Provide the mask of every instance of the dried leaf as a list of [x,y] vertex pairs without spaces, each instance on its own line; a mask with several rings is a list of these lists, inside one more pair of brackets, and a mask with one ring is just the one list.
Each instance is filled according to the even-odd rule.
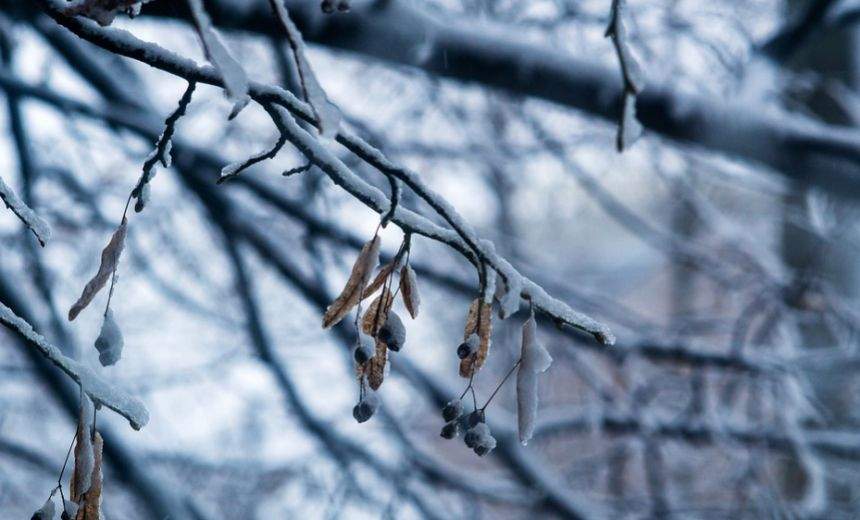
[[362,294],[372,272],[378,263],[380,244],[380,238],[378,235],[365,244],[354,264],[349,278],[342,292],[327,309],[323,319],[323,328],[327,329],[341,321],[360,300]]
[[95,343],[95,347],[99,353],[99,360],[103,367],[113,365],[120,359],[124,343],[121,331],[113,316],[112,310],[108,309],[104,317],[103,323],[98,337]]
[[377,390],[383,382],[385,375],[385,370],[387,362],[387,345],[383,342],[377,339],[376,344],[376,351],[374,357],[369,360],[365,369],[369,385],[373,390]]
[[103,250],[101,254],[101,262],[97,273],[86,285],[80,297],[71,308],[68,315],[69,322],[74,320],[83,309],[92,301],[95,296],[105,285],[116,269],[123,250],[127,231],[127,220],[124,218],[120,226],[116,229],[107,245]]
[[362,295],[362,299],[368,298],[383,286],[387,278],[391,273],[394,268],[394,263],[390,262],[381,267],[377,275],[373,280],[364,290]]
[[537,392],[537,374],[548,369],[552,361],[551,357],[544,347],[538,340],[536,336],[536,322],[533,313],[522,327],[522,342],[520,363],[517,375],[517,394],[518,428],[519,440],[525,446],[534,433],[538,403]]
[[32,515],[31,520],[53,520],[56,513],[53,496],[53,493],[46,501],[43,506]]
[[74,452],[75,462],[71,482],[71,495],[74,501],[80,502],[79,498],[91,489],[93,469],[95,465],[91,432],[94,424],[95,412],[94,404],[88,396],[84,394],[81,401],[75,448]]
[[362,331],[371,337],[375,337],[384,324],[386,320],[393,303],[393,294],[386,288],[385,292],[376,297],[372,302],[365,313],[362,320]]
[[420,295],[418,289],[416,274],[408,263],[402,269],[400,275],[400,289],[402,294],[402,298],[406,308],[410,315],[413,319],[417,318],[420,305]]
[[488,354],[491,342],[492,324],[492,320],[491,305],[486,304],[479,298],[473,301],[470,307],[464,332],[464,341],[468,340],[469,336],[474,333],[477,333],[480,339],[480,345],[476,352],[461,360],[459,370],[461,377],[467,378],[472,376],[483,364]]
[[91,479],[92,484],[89,489],[78,502],[80,507],[74,520],[102,520],[101,513],[100,514],[102,495],[102,475],[101,468],[102,464],[103,440],[100,434],[96,432],[92,444],[94,463]]

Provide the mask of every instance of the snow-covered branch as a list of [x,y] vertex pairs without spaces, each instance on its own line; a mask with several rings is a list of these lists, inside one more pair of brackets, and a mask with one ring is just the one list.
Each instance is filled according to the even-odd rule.
[[127,419],[133,428],[138,430],[147,424],[149,417],[148,412],[142,403],[135,398],[116,388],[103,379],[91,369],[78,362],[67,357],[56,347],[39,334],[24,320],[18,316],[4,304],[0,303],[0,322],[22,337],[29,344],[77,383],[93,402],[99,405],[104,405]]
[[[485,263],[507,280],[522,279],[522,297],[531,301],[538,310],[552,316],[559,324],[572,326],[587,332],[604,344],[614,344],[614,336],[607,327],[550,296],[538,285],[524,277],[495,252],[492,243],[478,238],[473,229],[445,199],[426,186],[417,173],[393,163],[380,151],[359,137],[341,129],[337,136],[338,142],[386,175],[391,175],[400,180],[433,208],[452,228],[447,228],[434,224],[426,218],[400,206],[391,220],[404,230],[419,234],[446,244],[458,250],[468,259],[477,265]],[[294,116],[312,123],[316,121],[311,107],[282,88],[251,82],[249,89],[250,96],[262,104],[276,104],[284,108],[279,121],[291,142],[336,183],[367,206],[381,214],[387,213],[390,203],[384,193],[366,183],[353,173],[329,150],[299,125]],[[212,67],[200,67],[188,58],[183,58],[152,43],[142,41],[125,31],[109,28],[100,28],[86,21],[64,16],[52,0],[42,0],[47,12],[59,23],[81,37],[114,53],[132,58],[188,80],[223,86],[221,76]]]

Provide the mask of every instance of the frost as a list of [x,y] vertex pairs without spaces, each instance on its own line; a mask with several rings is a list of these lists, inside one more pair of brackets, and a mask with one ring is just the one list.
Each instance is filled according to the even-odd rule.
[[517,399],[519,440],[525,446],[534,433],[538,402],[537,391],[537,374],[547,370],[551,364],[552,359],[542,344],[536,338],[536,323],[533,313],[524,324],[522,330],[522,347],[520,363],[517,375]]
[[33,514],[32,520],[54,520],[56,512],[55,506],[53,500],[53,493],[46,501],[42,507]]
[[611,37],[616,50],[624,83],[623,109],[616,140],[617,150],[623,151],[630,147],[642,134],[642,126],[636,118],[636,95],[640,93],[644,87],[644,76],[636,58],[629,44],[624,19],[626,8],[626,0],[613,0],[609,23],[605,33],[606,37]]
[[626,150],[640,138],[643,132],[643,127],[636,117],[636,95],[628,92],[624,94],[623,113],[622,120],[618,130],[617,143],[619,150]]
[[506,319],[517,312],[520,307],[520,303],[522,287],[522,282],[520,276],[508,276],[507,281],[504,285],[506,288],[503,295],[500,299],[500,305],[499,314],[501,319]]
[[51,230],[48,224],[42,218],[35,214],[0,177],[0,199],[33,233],[43,248],[51,236]]
[[89,368],[63,355],[58,348],[50,343],[33,329],[26,321],[16,315],[5,304],[0,303],[0,322],[19,333],[33,347],[81,386],[82,390],[97,404],[102,404],[126,418],[134,429],[138,430],[147,424],[149,417],[148,411],[141,402],[107,383]]
[[291,19],[281,0],[275,0],[271,2],[278,16],[287,35],[293,53],[301,84],[306,100],[310,104],[318,123],[320,134],[326,138],[334,138],[338,133],[342,116],[338,108],[330,102],[307,61],[304,42],[300,32]]
[[390,350],[397,352],[405,345],[406,337],[406,330],[402,321],[395,311],[390,311],[380,332],[380,339],[385,342]]
[[246,73],[242,67],[225,46],[220,36],[212,25],[211,20],[205,10],[201,0],[188,0],[194,18],[195,24],[207,58],[220,74],[224,84],[225,90],[229,99],[234,105],[229,117],[234,118],[251,101],[248,94],[249,82]]
[[496,292],[497,275],[495,271],[491,268],[487,268],[486,273],[486,285],[484,289],[483,296],[483,302],[488,305],[492,305],[494,296]]
[[91,433],[94,427],[95,413],[95,408],[93,403],[87,395],[82,396],[77,440],[77,444],[75,448],[75,466],[73,475],[74,481],[74,490],[77,495],[83,495],[90,489],[92,482],[92,475],[95,464],[94,454]]
[[95,343],[95,347],[99,353],[99,361],[104,366],[114,365],[120,359],[124,343],[123,337],[120,329],[114,318],[112,310],[109,308],[105,314],[100,333]]

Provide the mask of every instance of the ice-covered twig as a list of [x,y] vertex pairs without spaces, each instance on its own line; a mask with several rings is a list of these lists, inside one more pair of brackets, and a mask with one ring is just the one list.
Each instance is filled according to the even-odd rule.
[[159,162],[166,168],[171,165],[172,138],[175,132],[176,123],[186,112],[197,84],[191,80],[179,101],[176,109],[166,118],[163,131],[156,143],[155,148],[144,162],[141,177],[130,195],[137,200],[134,211],[141,212],[146,202],[148,189],[148,185],[155,173],[154,167]]
[[[359,137],[341,128],[336,139],[341,144],[384,174],[393,176],[401,181],[427,203],[451,228],[446,228],[435,224],[425,217],[400,207],[396,210],[392,220],[404,229],[444,243],[456,249],[477,266],[482,262],[493,268],[504,279],[523,277],[523,297],[530,299],[538,310],[551,315],[559,325],[568,325],[589,333],[604,344],[614,344],[614,337],[608,327],[580,313],[575,312],[565,304],[548,296],[544,290],[524,277],[496,253],[490,242],[479,239],[474,231],[449,202],[425,185],[417,173],[393,163],[380,151]],[[114,53],[129,57],[183,78],[220,86],[225,85],[219,74],[211,68],[197,66],[193,61],[183,58],[152,43],[142,41],[127,32],[110,28],[100,28],[86,21],[63,16],[53,0],[42,0],[47,12],[59,23],[81,37]],[[366,183],[352,172],[313,136],[302,129],[288,113],[291,130],[290,140],[336,183],[362,202],[381,214],[390,208],[389,200],[382,192]],[[284,89],[250,82],[249,95],[262,104],[278,104],[296,116],[312,123],[316,121],[312,108]]]
[[27,206],[7,184],[6,184],[0,176],[0,200],[34,233],[41,246],[45,246],[51,235],[51,229],[47,223]]
[[248,78],[243,68],[233,56],[222,41],[220,36],[215,30],[201,0],[186,0],[191,10],[196,28],[207,58],[218,71],[222,79],[224,88],[230,100],[234,105],[228,118],[232,119],[249,103],[248,90]]
[[617,54],[619,62],[624,85],[623,94],[623,105],[617,134],[616,145],[619,152],[626,150],[642,135],[643,127],[636,118],[636,97],[642,90],[644,86],[644,79],[639,65],[634,56],[627,39],[627,32],[624,22],[624,17],[626,10],[626,0],[612,0],[609,22],[604,36],[611,38]]
[[147,424],[149,417],[148,411],[139,400],[114,387],[104,380],[88,367],[62,354],[60,350],[32,328],[26,321],[18,316],[4,304],[0,303],[0,322],[17,333],[32,346],[73,380],[80,385],[83,390],[95,403],[103,405],[126,418],[134,429],[138,430]]
[[[248,168],[262,161],[269,159],[274,158],[287,142],[287,137],[283,132],[279,132],[279,136],[273,146],[269,149],[258,153],[244,160],[230,164],[223,168],[219,178],[216,182],[220,184],[235,177]],[[274,119],[277,116],[272,115]]]
[[303,39],[300,32],[291,19],[287,10],[284,5],[282,0],[269,0],[270,6],[275,13],[284,30],[291,49],[303,96],[310,106],[315,117],[315,122],[321,134],[327,137],[333,137],[337,134],[342,117],[337,107],[330,102],[307,61]]

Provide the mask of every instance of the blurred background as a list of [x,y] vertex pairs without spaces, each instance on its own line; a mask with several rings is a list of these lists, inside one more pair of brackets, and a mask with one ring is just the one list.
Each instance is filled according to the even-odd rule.
[[[352,327],[321,330],[321,315],[343,286],[359,250],[376,228],[380,217],[315,169],[285,178],[280,174],[305,162],[291,146],[220,187],[214,184],[222,167],[272,146],[278,133],[265,111],[252,103],[232,122],[222,90],[200,84],[175,133],[172,168],[158,168],[147,210],[133,216],[111,306],[126,339],[123,359],[103,369],[92,346],[102,321],[98,312],[85,312],[71,324],[64,315],[91,276],[167,116],[186,88],[186,81],[86,43],[45,15],[37,2],[0,1],[0,176],[53,227],[53,239],[42,249],[10,211],[0,211],[0,300],[54,342],[148,405],[152,420],[138,433],[113,413],[99,414],[98,426],[105,438],[104,513],[105,518],[857,518],[860,493],[860,436],[858,326],[860,184],[859,3],[847,0],[628,0],[627,37],[646,78],[637,106],[644,136],[622,154],[614,148],[623,84],[614,47],[605,36],[610,0],[354,0],[350,12],[323,13],[315,0],[288,0],[287,7],[309,46],[307,58],[349,128],[422,176],[519,270],[572,307],[611,326],[618,344],[604,347],[589,336],[540,320],[538,333],[556,361],[539,382],[540,405],[535,438],[524,448],[516,440],[515,381],[504,384],[487,413],[500,447],[479,459],[458,440],[440,439],[442,405],[464,389],[455,352],[478,282],[474,267],[453,249],[416,235],[410,255],[420,286],[423,306],[379,393],[382,407],[368,423],[357,424],[350,413],[359,395],[351,357]],[[0,518],[29,518],[55,486],[78,419],[78,393],[16,334],[0,329]],[[265,0],[206,0],[205,6],[233,54],[254,81],[288,87],[296,82],[289,47]],[[151,0],[137,17],[118,16],[112,25],[203,64],[205,60],[185,2]],[[517,358],[525,309],[493,326],[493,348],[474,385],[485,400]],[[388,193],[388,180],[340,146],[328,145],[357,175]],[[395,254],[403,235],[393,224],[381,232],[383,257]],[[428,206],[404,189],[402,205],[429,216]]]

